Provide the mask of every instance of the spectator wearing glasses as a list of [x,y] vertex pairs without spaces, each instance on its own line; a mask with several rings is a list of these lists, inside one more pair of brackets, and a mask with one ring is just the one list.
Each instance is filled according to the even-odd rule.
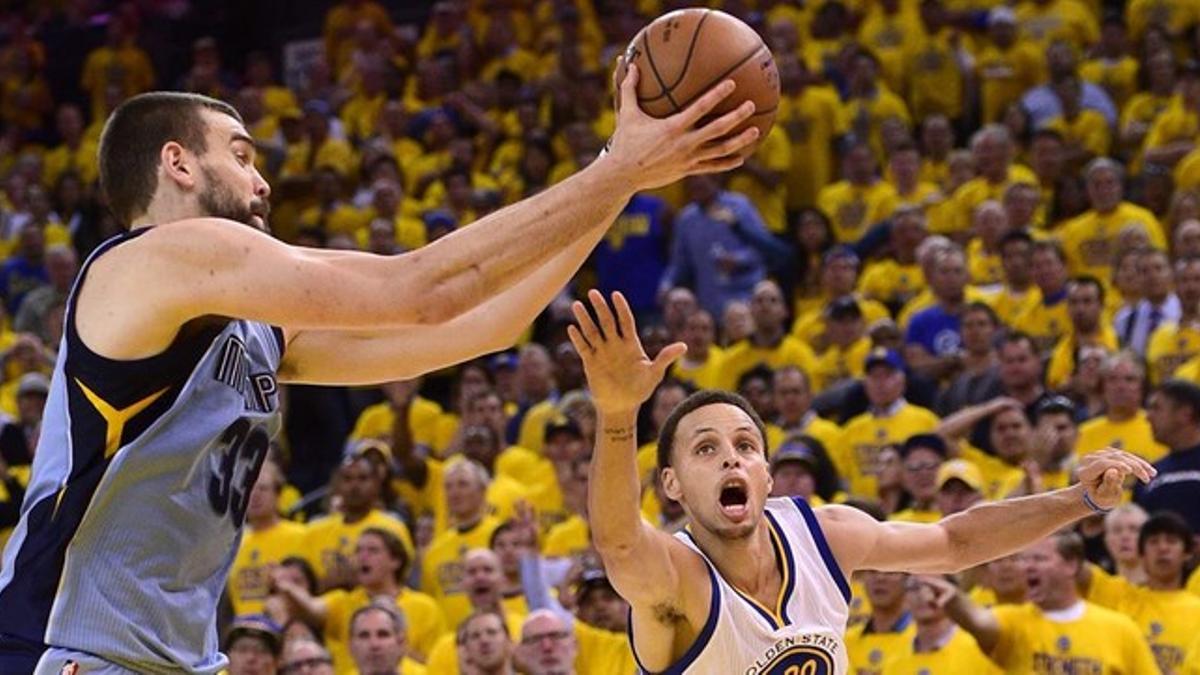
[[283,653],[280,675],[334,675],[333,661],[328,651],[318,643],[306,639],[287,643]]

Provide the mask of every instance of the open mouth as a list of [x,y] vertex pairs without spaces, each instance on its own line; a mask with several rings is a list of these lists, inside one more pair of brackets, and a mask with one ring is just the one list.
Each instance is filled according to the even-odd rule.
[[719,497],[719,501],[722,512],[728,517],[734,519],[739,519],[745,516],[748,510],[748,490],[746,484],[740,479],[729,479],[722,487]]

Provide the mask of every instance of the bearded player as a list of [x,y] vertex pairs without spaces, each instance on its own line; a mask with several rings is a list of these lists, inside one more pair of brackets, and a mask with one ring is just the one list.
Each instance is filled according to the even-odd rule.
[[596,453],[593,458],[589,510],[593,539],[615,588],[631,604],[630,638],[640,666],[648,672],[772,675],[841,675],[847,672],[844,633],[850,592],[847,580],[857,570],[951,573],[1009,554],[1084,516],[1113,507],[1120,501],[1123,480],[1131,474],[1147,482],[1155,471],[1147,462],[1127,453],[1107,450],[1082,459],[1075,486],[1045,494],[978,506],[934,524],[882,523],[855,509],[839,505],[811,509],[801,498],[768,498],[771,485],[762,421],[744,399],[726,392],[702,391],[681,402],[664,423],[658,446],[658,463],[664,494],[680,503],[691,520],[688,529],[674,536],[653,529],[639,514],[640,485],[636,464],[636,414],[672,362],[687,349],[682,343],[670,344],[651,361],[642,350],[628,303],[615,293],[612,310],[599,292],[590,292],[595,321],[581,302],[573,306],[578,325],[568,331],[582,358],[599,415]]

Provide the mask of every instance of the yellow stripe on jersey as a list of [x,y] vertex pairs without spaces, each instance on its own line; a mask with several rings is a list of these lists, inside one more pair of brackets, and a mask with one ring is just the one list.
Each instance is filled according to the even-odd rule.
[[133,417],[155,402],[159,398],[169,390],[168,386],[122,409],[118,409],[105,401],[77,378],[74,379],[76,383],[89,401],[106,422],[106,436],[105,459],[110,459],[120,447],[120,440],[126,423]]

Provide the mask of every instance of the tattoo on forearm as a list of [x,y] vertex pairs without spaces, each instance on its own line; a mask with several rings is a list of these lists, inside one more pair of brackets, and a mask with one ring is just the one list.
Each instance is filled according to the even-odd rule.
[[616,443],[628,442],[634,440],[634,431],[633,427],[623,426],[625,427],[605,427],[604,430],[605,439],[609,442]]

